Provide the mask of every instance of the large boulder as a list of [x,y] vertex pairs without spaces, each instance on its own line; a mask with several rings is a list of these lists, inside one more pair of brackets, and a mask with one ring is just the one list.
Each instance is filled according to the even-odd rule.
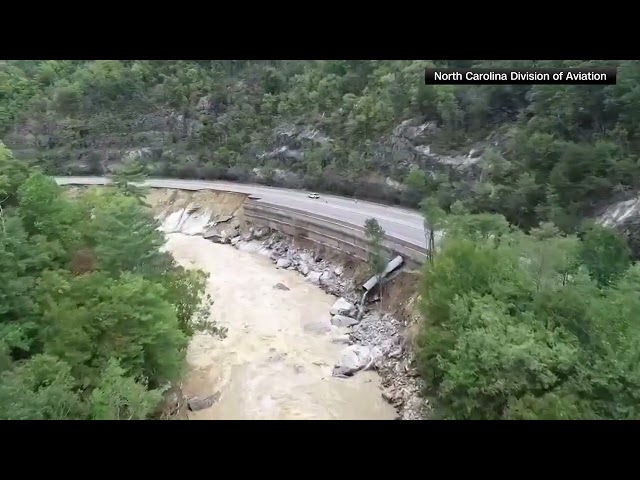
[[352,342],[348,334],[342,334],[340,335],[335,335],[331,337],[331,343],[338,344],[344,344],[348,345]]
[[279,260],[278,258],[276,265],[278,268],[282,268],[285,269],[291,266],[291,260],[287,258],[280,258]]
[[333,306],[332,306],[330,311],[331,315],[337,315],[354,316],[357,312],[357,308],[353,304],[349,302],[345,299],[341,297],[341,298],[337,299]]
[[219,399],[221,395],[221,392],[217,392],[209,397],[203,398],[194,397],[188,400],[188,408],[192,411],[196,411],[208,408],[214,405]]
[[298,269],[301,274],[306,276],[309,272],[310,271],[309,266],[305,263],[300,263],[298,267]]
[[234,217],[231,222],[218,223],[204,231],[203,237],[217,243],[227,243],[239,234],[239,222]]
[[320,276],[321,276],[320,272],[316,272],[312,271],[311,273],[310,271],[306,278],[309,282],[313,284],[318,285],[320,280]]
[[340,352],[340,358],[334,367],[333,374],[335,376],[351,376],[360,370],[364,369],[373,364],[376,359],[380,356],[380,352],[376,349],[360,345],[352,345],[347,347]]
[[338,327],[349,327],[354,325],[359,322],[354,318],[349,316],[337,314],[331,318],[331,323]]
[[310,263],[314,262],[314,258],[313,254],[305,251],[299,253],[300,261],[306,263]]
[[205,238],[215,243],[226,244],[229,238],[225,235],[217,233],[209,233],[211,234],[206,234]]
[[320,284],[329,287],[331,287],[335,286],[335,279],[330,271],[325,271],[321,274],[320,279]]
[[255,239],[261,239],[265,237],[269,232],[269,228],[267,227],[261,227],[263,228],[259,228],[254,231],[253,235]]

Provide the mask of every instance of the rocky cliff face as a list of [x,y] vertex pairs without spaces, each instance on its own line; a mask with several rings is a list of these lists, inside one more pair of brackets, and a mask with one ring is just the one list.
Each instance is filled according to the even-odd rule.
[[441,132],[435,122],[424,122],[415,118],[406,120],[393,129],[390,135],[380,140],[374,147],[374,162],[382,171],[387,171],[396,177],[403,177],[409,171],[412,166],[417,166],[428,172],[458,173],[463,176],[467,176],[473,173],[473,167],[478,163],[486,145],[480,145],[476,148],[470,149],[466,154],[448,155],[438,154],[433,151],[433,142]]
[[635,258],[640,258],[640,194],[633,198],[615,203],[610,206],[598,217],[598,221],[602,224],[617,229],[627,237],[629,246]]
[[223,243],[227,240],[239,235],[241,227],[244,223],[244,217],[242,205],[246,197],[242,194],[207,190],[199,191],[188,191],[169,189],[153,189],[147,200],[161,223],[161,229],[167,233],[174,233],[178,232],[190,235],[201,235],[207,238],[217,239]]
[[[206,141],[200,137],[206,122],[225,124],[225,114],[218,114],[214,105],[204,96],[198,103],[195,114],[183,114],[168,110],[125,116],[116,121],[99,118],[86,122],[68,119],[46,120],[29,120],[18,126],[4,139],[17,157],[44,159],[54,171],[81,174],[107,173],[124,160],[139,159],[161,170],[178,164],[202,166]],[[372,178],[400,191],[403,187],[400,183],[413,164],[427,171],[469,174],[481,156],[485,144],[464,154],[446,155],[434,153],[432,143],[440,132],[435,122],[424,122],[419,119],[410,119],[403,122],[377,141],[366,147],[371,155]],[[277,160],[280,167],[274,175],[294,180],[291,170],[301,170],[295,166],[304,162],[305,155],[311,150],[334,145],[334,140],[320,130],[311,126],[285,123],[275,126],[266,144],[246,146],[245,162],[252,166],[255,179],[259,179],[264,175],[263,168],[269,160]],[[217,158],[206,158],[215,165]]]
[[[386,174],[385,182],[387,186],[401,190],[404,186],[397,180],[404,178],[412,167],[416,166],[428,172],[453,174],[462,177],[468,177],[478,173],[477,165],[481,159],[485,148],[492,145],[497,147],[497,142],[488,141],[478,145],[464,154],[445,155],[433,152],[432,144],[441,132],[435,122],[424,122],[416,118],[405,121],[398,125],[387,135],[381,138],[370,147],[372,158],[371,162],[376,171]],[[271,149],[259,155],[258,159],[276,159],[285,164],[300,161],[311,148],[319,148],[333,144],[333,140],[319,130],[308,126],[295,126],[287,125],[275,129],[272,139]]]

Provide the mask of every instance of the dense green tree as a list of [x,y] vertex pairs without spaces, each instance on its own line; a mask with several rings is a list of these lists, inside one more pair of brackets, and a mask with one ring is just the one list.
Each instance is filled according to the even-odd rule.
[[148,190],[143,187],[145,186],[140,185],[146,178],[146,168],[139,160],[130,160],[122,165],[118,171],[112,176],[112,181],[115,187],[119,189],[125,196],[131,196],[137,199],[139,202],[144,203],[143,199],[148,194]]
[[371,274],[380,277],[385,270],[388,260],[386,257],[383,244],[385,233],[384,229],[383,229],[375,218],[370,218],[365,221],[364,227],[365,231],[365,235],[369,243],[368,250],[368,262]]
[[7,167],[2,176],[7,202],[2,211],[2,227],[0,231],[0,264],[3,280],[0,284],[0,419],[143,419],[155,414],[166,386],[180,378],[188,337],[208,315],[206,309],[211,299],[202,300],[206,277],[203,272],[186,270],[177,266],[170,255],[159,251],[164,242],[150,211],[136,199],[115,186],[68,197],[52,178],[19,166],[5,149],[0,159]]
[[139,420],[147,418],[158,406],[162,397],[161,392],[157,390],[148,390],[145,384],[137,381],[126,373],[128,372],[120,366],[118,361],[111,358],[107,364],[96,387],[91,393],[89,404],[91,418],[99,420]]
[[588,224],[583,232],[580,253],[581,260],[589,270],[595,281],[601,286],[605,286],[615,282],[629,267],[631,263],[631,259],[630,252],[625,239],[619,234],[610,229],[594,224]]
[[638,371],[632,358],[637,358],[640,335],[637,322],[640,306],[637,298],[638,268],[629,268],[629,257],[623,239],[604,227],[591,226],[581,238],[562,235],[556,225],[544,224],[527,234],[509,229],[503,218],[467,213],[455,206],[459,214],[445,217],[446,232],[438,255],[424,267],[420,290],[424,320],[417,350],[420,369],[428,383],[435,402],[435,415],[440,418],[467,419],[630,419],[640,417],[640,402],[637,397]]

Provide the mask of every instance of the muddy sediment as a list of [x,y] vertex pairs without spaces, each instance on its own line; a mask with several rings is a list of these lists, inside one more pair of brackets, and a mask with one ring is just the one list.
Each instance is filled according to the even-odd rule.
[[418,277],[417,272],[407,271],[396,271],[389,276],[383,287],[384,301],[379,296],[380,291],[371,292],[365,300],[360,284],[369,277],[366,266],[320,247],[311,249],[296,239],[263,229],[250,229],[249,233],[231,240],[231,244],[244,251],[257,251],[270,258],[277,267],[297,271],[308,282],[318,286],[338,299],[331,309],[333,324],[347,326],[346,335],[348,340],[334,366],[333,375],[355,378],[370,369],[377,371],[382,379],[382,397],[397,409],[397,419],[410,420],[424,419],[430,417],[430,404],[420,393],[425,389],[416,368],[413,344],[420,316],[416,307],[417,298],[416,289]]
[[[331,325],[329,311],[336,299],[308,282],[295,271],[276,269],[268,258],[255,252],[243,251],[210,242],[202,237],[175,233],[167,235],[167,247],[181,264],[205,270],[211,274],[207,289],[215,301],[210,313],[219,325],[229,329],[225,339],[202,334],[192,338],[187,357],[190,371],[181,388],[187,397],[206,398],[219,392],[219,397],[211,407],[188,413],[189,419],[394,419],[397,412],[381,396],[382,389],[379,375],[372,371],[361,372],[351,378],[338,378],[332,375],[334,364],[344,346],[340,341],[345,333]],[[273,287],[278,284],[286,286],[288,290]]]
[[[284,236],[265,228],[255,228],[243,221],[243,195],[213,191],[189,192],[155,188],[147,199],[168,237],[167,246],[180,263],[210,272],[208,292],[214,300],[211,318],[229,331],[226,339],[197,334],[192,340],[188,353],[189,375],[181,387],[189,402],[189,419],[419,419],[428,417],[429,405],[420,395],[422,385],[416,372],[411,339],[416,316],[415,272],[395,272],[393,281],[385,285],[385,302],[361,303],[361,283],[368,278],[366,266],[354,259],[303,239]],[[329,314],[337,298],[351,305],[350,311],[334,316]]]

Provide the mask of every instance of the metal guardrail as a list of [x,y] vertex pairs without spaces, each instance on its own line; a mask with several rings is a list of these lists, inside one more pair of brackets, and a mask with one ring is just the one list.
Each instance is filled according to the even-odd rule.
[[[367,256],[367,249],[363,246],[359,245],[344,238],[339,238],[330,234],[332,230],[322,226],[321,229],[315,229],[313,224],[305,225],[300,225],[298,220],[289,216],[281,218],[274,218],[274,215],[270,213],[264,216],[253,213],[245,214],[246,217],[259,226],[267,226],[276,230],[283,230],[284,233],[294,236],[299,236],[305,239],[324,246],[352,255],[362,260],[366,260]],[[302,235],[298,232],[302,230]]]
[[[292,228],[301,228],[294,224],[284,221],[285,218],[298,218],[305,219],[310,224],[316,226],[320,229],[336,233],[340,235],[353,235],[354,239],[362,241],[365,245],[360,245],[336,237],[315,229],[310,232],[316,235],[325,237],[335,242],[341,242],[353,249],[361,250],[366,254],[367,242],[364,227],[307,211],[285,206],[273,204],[259,200],[253,200],[247,197],[244,205],[245,215],[260,218],[264,220],[284,224]],[[427,255],[427,249],[402,239],[386,234],[384,246],[391,252],[407,256],[417,263],[423,263]],[[55,177],[59,184],[65,185],[102,185],[109,183],[110,179],[92,179],[96,182],[87,182],[86,178],[68,179],[61,177]],[[175,187],[167,187],[153,184],[152,188],[169,188],[181,190],[201,190],[224,191],[219,189],[212,189],[208,187],[191,187],[187,186]],[[251,210],[262,210],[271,215],[277,212],[282,212],[283,219],[271,219],[267,217],[256,215],[252,215]],[[162,181],[167,179],[149,178],[150,181]],[[238,192],[227,192],[242,195],[246,195]],[[349,234],[343,230],[350,230]]]
[[[258,218],[265,221],[272,221],[276,223],[281,223],[292,228],[300,228],[308,230],[317,235],[326,237],[337,242],[342,242],[352,248],[362,252],[361,258],[366,258],[368,242],[366,238],[364,227],[361,227],[325,216],[294,208],[262,202],[246,201],[244,206],[245,216]],[[419,264],[423,263],[426,258],[427,253],[426,249],[386,234],[384,245],[389,252],[407,257]],[[296,225],[296,220],[301,220],[309,224],[304,226]],[[353,237],[353,242],[345,238],[337,238],[336,234],[341,237]],[[316,227],[320,230],[309,230],[310,226]]]
[[[322,215],[313,213],[308,211],[269,203],[261,201],[257,202],[253,201],[246,201],[244,208],[255,206],[265,206],[273,210],[282,210],[282,211],[294,213],[301,216],[321,220],[323,223],[339,225],[351,229],[356,230],[364,236],[365,234],[365,230],[363,226],[357,226],[353,224]],[[404,246],[426,256],[429,251],[425,248],[402,239],[386,234],[385,237],[388,241]]]

